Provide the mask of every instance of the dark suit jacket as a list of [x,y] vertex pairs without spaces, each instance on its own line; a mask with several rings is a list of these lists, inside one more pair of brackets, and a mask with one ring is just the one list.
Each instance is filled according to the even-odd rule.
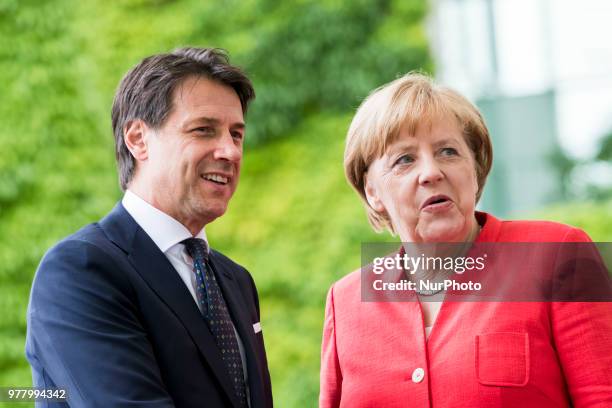
[[[66,387],[70,407],[238,407],[228,373],[217,346],[192,297],[172,265],[149,237],[119,203],[112,212],[99,222],[88,226],[62,241],[48,252],[41,262],[34,280],[29,304],[26,355],[32,367],[34,387]],[[262,334],[256,333],[252,325],[260,321],[258,297],[253,279],[246,270],[218,252],[212,251],[211,260],[235,326],[243,342],[247,361],[252,408],[272,407],[271,387]]]

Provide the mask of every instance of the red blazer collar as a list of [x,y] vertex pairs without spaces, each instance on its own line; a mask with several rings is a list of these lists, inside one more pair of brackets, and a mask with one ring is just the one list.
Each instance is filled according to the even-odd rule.
[[478,222],[482,228],[475,242],[496,242],[498,239],[502,224],[502,221],[490,214],[484,212],[476,211],[475,214]]

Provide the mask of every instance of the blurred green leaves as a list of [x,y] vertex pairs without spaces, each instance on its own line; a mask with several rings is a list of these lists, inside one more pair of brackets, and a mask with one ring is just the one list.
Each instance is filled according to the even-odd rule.
[[269,1],[251,2],[229,1],[220,10],[204,9],[199,16],[194,38],[218,38],[226,34],[232,42],[239,43],[231,50],[235,60],[244,66],[254,82],[258,98],[249,115],[249,141],[253,145],[284,136],[301,121],[313,114],[351,111],[374,88],[393,79],[402,74],[417,68],[431,69],[422,23],[426,10],[424,1],[379,1],[321,1],[277,2]]
[[572,157],[560,148],[556,148],[548,157],[550,162],[560,176],[562,192],[563,197],[567,200],[589,200],[603,202],[612,200],[612,130],[601,138],[596,152],[588,158],[578,159]]

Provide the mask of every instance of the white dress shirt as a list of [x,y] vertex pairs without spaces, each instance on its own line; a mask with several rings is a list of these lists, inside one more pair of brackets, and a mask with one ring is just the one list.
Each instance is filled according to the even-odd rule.
[[[193,260],[188,254],[182,241],[193,237],[188,229],[178,221],[153,206],[129,190],[126,191],[122,200],[122,204],[126,210],[168,259],[186,286],[197,306],[201,310],[196,294],[196,278],[193,269]],[[247,400],[250,405],[247,368],[247,362],[243,344],[238,333],[234,327],[242,362],[247,393]],[[208,246],[207,238],[203,228],[195,237],[205,240]]]

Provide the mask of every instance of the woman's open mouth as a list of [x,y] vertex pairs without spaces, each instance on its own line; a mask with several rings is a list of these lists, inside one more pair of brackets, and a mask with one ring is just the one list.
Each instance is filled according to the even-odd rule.
[[449,197],[445,195],[435,195],[428,198],[421,206],[421,210],[427,212],[439,212],[444,211],[448,209],[453,205],[453,201]]

